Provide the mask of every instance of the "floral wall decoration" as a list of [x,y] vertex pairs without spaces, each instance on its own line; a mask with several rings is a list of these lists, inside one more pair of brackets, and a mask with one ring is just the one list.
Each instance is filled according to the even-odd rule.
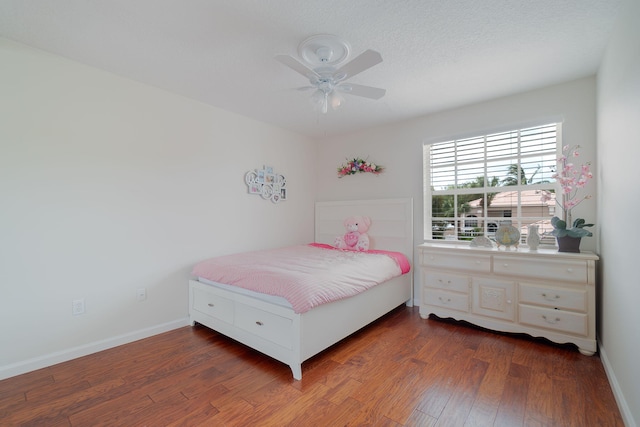
[[278,203],[287,199],[286,179],[283,175],[275,173],[272,167],[268,166],[263,166],[263,168],[249,171],[245,174],[245,182],[248,187],[248,193],[253,194],[260,195],[263,199],[270,200],[274,203]]
[[383,166],[370,162],[361,158],[354,158],[352,159],[347,159],[347,163],[340,165],[337,170],[338,177],[341,178],[347,175],[353,175],[357,173],[369,173],[378,174],[384,171],[384,167]]

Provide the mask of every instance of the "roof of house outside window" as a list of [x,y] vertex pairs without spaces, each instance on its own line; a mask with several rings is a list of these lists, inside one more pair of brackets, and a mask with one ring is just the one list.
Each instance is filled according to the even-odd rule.
[[[521,192],[521,206],[555,206],[555,193],[544,190],[525,190]],[[514,206],[514,200],[517,200],[518,196],[517,191],[509,191],[507,192],[501,192],[495,195],[495,197],[491,200],[490,207],[493,208],[510,207]],[[479,207],[483,199],[479,198],[469,202],[470,207]],[[551,197],[545,202],[542,201],[542,193],[546,193]]]

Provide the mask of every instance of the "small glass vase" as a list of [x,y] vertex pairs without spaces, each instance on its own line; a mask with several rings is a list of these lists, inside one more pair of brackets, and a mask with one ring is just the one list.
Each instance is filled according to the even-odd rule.
[[581,241],[581,237],[562,236],[564,237],[558,237],[556,238],[558,245],[558,252],[563,252],[580,253],[580,249],[579,249]]
[[528,225],[528,232],[526,241],[530,251],[537,251],[540,243],[541,238],[538,230],[539,226],[537,225]]

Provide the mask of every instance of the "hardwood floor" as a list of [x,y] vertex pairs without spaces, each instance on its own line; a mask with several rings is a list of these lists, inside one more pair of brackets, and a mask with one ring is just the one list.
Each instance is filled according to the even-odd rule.
[[599,357],[582,356],[573,346],[559,346],[524,337],[493,333],[463,324],[435,319],[420,319],[417,308],[400,307],[373,324],[304,363],[302,381],[293,381],[290,368],[201,326],[183,328],[54,366],[0,381],[0,425],[5,426],[201,426],[543,426],[624,426]]

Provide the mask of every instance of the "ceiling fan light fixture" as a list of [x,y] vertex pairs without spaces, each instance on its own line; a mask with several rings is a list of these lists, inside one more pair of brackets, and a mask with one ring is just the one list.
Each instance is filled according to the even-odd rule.
[[310,101],[314,110],[322,113],[326,114],[328,110],[328,94],[320,89],[318,89],[311,95]]
[[342,106],[345,100],[343,96],[338,92],[334,90],[330,95],[330,102],[332,109],[336,110]]
[[323,91],[319,89],[318,89],[314,91],[311,97],[311,101],[313,104],[317,104],[323,102],[325,97],[325,95]]
[[319,112],[323,114],[327,114],[330,106],[334,110],[338,109],[344,104],[345,100],[343,96],[338,92],[334,90],[326,90],[318,89],[311,95],[310,101],[315,111]]

